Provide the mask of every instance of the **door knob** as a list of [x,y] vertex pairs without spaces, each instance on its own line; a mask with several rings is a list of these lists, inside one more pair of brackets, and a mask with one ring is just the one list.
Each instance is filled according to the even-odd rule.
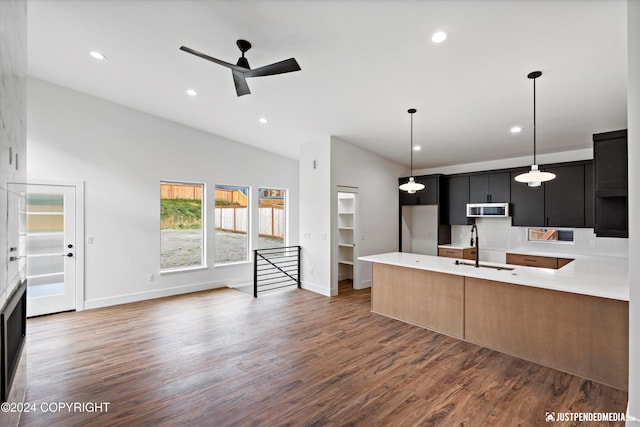
[[70,252],[65,255],[68,257],[73,257],[73,253]]
[[69,249],[73,248],[73,245],[72,244],[68,244],[67,246]]

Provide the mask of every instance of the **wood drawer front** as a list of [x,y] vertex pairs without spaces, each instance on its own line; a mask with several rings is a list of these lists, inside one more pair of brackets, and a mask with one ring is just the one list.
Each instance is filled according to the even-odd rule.
[[462,259],[463,257],[463,250],[461,249],[441,248],[438,248],[438,256]]
[[475,260],[476,254],[476,249],[474,248],[467,248],[463,250],[463,259],[471,260]]
[[558,269],[558,259],[554,257],[533,256],[527,255],[507,253],[506,258],[506,263],[510,264],[526,266],[534,267]]

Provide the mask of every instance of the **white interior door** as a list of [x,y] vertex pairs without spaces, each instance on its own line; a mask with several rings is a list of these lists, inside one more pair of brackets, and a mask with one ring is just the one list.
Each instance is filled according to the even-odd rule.
[[26,249],[27,305],[27,317],[74,310],[76,298],[76,188],[72,186],[27,184],[24,200],[24,220],[21,225],[21,236],[24,236]]

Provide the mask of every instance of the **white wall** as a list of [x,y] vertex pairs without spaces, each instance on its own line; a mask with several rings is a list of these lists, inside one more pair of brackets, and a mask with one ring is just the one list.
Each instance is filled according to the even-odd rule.
[[327,137],[305,143],[301,145],[299,165],[300,187],[300,204],[299,208],[300,218],[300,239],[302,263],[302,287],[327,296],[331,295],[331,170],[331,139]]
[[[390,161],[379,156],[334,137],[331,137],[331,182],[332,218],[337,217],[337,209],[335,203],[339,186],[346,186],[357,187],[358,193],[358,226],[360,235],[357,242],[359,256],[397,251],[399,238],[398,178],[408,174],[408,168]],[[371,263],[358,261],[360,270],[360,283],[353,283],[357,290],[371,285],[372,276]],[[337,269],[334,254],[332,266],[332,270]],[[333,295],[337,294],[337,288],[333,288]],[[336,245],[331,245],[334,253]]]
[[[628,122],[629,194],[629,259],[637,262],[630,262],[629,278],[630,282],[629,328],[630,345],[629,350],[629,390],[628,395],[629,401],[628,414],[640,420],[640,266],[637,261],[640,257],[640,228],[637,221],[640,216],[640,169],[638,165],[640,161],[640,78],[640,14],[640,0],[628,0]],[[628,423],[628,425],[637,425],[637,423]]]
[[9,255],[6,250],[10,243],[14,247],[18,239],[18,225],[15,219],[17,215],[7,215],[7,199],[12,196],[7,192],[8,182],[23,181],[26,174],[26,95],[27,53],[27,3],[21,0],[5,1],[0,0],[0,228],[0,309],[11,295],[17,286],[22,273],[17,266],[17,260],[7,267]]
[[[30,79],[28,89],[28,144],[29,180],[85,181],[85,237],[93,237],[94,243],[85,245],[85,308],[91,308],[227,285],[241,285],[252,283],[252,268],[249,262],[238,265],[214,267],[213,233],[208,233],[207,269],[159,276],[160,241],[159,186],[160,180],[178,180],[202,182],[207,185],[208,206],[213,203],[214,184],[233,184],[253,187],[254,207],[257,187],[263,186],[289,189],[289,244],[298,244],[298,162],[172,122],[36,79]],[[257,215],[252,215],[253,240],[257,239]],[[207,224],[213,224],[213,209],[208,209]],[[156,280],[148,281],[149,274],[154,274]]]

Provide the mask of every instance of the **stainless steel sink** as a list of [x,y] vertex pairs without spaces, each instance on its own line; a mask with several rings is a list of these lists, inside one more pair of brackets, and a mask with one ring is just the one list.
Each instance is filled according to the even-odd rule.
[[[494,269],[499,271],[500,270],[511,271],[515,269],[515,268],[499,266],[489,265],[485,265],[481,263],[478,267],[485,268],[489,268]],[[454,263],[456,265],[460,265],[476,267],[475,263],[456,260]]]

